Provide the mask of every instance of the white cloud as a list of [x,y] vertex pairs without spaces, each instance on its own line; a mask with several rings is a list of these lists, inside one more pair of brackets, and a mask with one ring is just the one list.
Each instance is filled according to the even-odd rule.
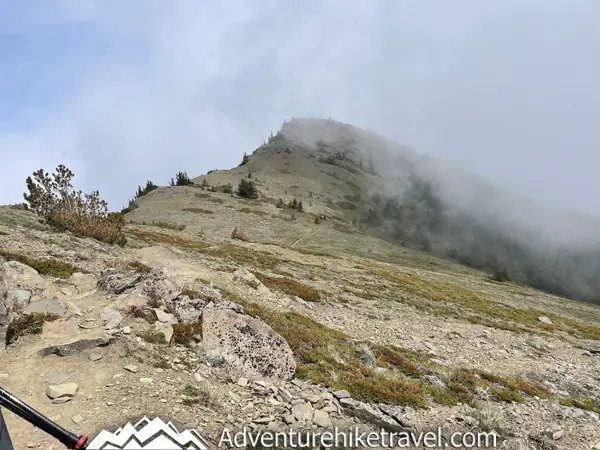
[[[507,182],[538,198],[597,212],[600,131],[593,125],[600,112],[599,66],[593,55],[599,53],[600,33],[593,23],[600,6],[591,0],[535,2],[515,0],[491,3],[467,0],[448,2],[386,0],[230,1],[212,2],[153,0],[125,2],[118,0],[59,0],[30,6],[20,3],[0,6],[0,33],[17,38],[46,56],[42,63],[31,60],[30,74],[51,91],[59,75],[67,79],[52,103],[29,98],[21,103],[0,101],[0,120],[11,107],[23,123],[0,124],[0,154],[3,160],[0,203],[19,201],[26,176],[39,167],[50,169],[61,161],[71,167],[86,190],[99,188],[113,208],[120,208],[146,178],[165,183],[179,169],[194,176],[215,167],[226,168],[237,164],[242,153],[252,151],[289,116],[328,116],[374,130],[424,151],[451,159],[500,182]],[[56,32],[83,36],[68,52],[50,37]],[[0,64],[8,64],[21,50],[0,48]],[[16,76],[0,81],[0,96],[18,81]],[[21,58],[19,77],[28,69]]]

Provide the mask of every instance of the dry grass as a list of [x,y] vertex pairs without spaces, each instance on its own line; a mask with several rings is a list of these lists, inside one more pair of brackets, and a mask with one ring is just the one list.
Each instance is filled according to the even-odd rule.
[[200,298],[200,294],[198,291],[190,289],[184,289],[181,291],[181,295],[183,296],[187,296],[191,299],[196,299]]
[[561,399],[560,403],[564,406],[582,409],[595,412],[600,414],[600,399],[589,398],[583,397],[566,397],[568,398]]
[[129,267],[140,273],[148,273],[151,271],[151,267],[138,261],[129,261],[127,264]]
[[189,323],[180,323],[173,325],[173,343],[188,346],[190,346],[194,336],[202,336],[202,324],[201,320],[197,320],[197,321]]
[[367,300],[372,300],[376,298],[378,298],[374,294],[366,290],[348,287],[349,286],[346,286],[342,288],[343,292],[345,292],[364,299]]
[[[451,305],[460,309],[461,313],[469,312],[468,320],[474,323],[478,323],[499,328],[504,328],[513,331],[533,331],[545,333],[557,331],[563,331],[580,338],[596,340],[600,339],[600,327],[531,308],[516,308],[491,299],[487,294],[469,290],[451,283],[428,280],[412,275],[404,273],[393,273],[389,271],[371,269],[370,272],[386,282],[391,283],[399,290],[410,293],[431,301],[432,312],[442,312],[445,305]],[[553,325],[542,323],[537,319],[541,316],[547,316],[552,320]]]
[[126,241],[122,233],[125,224],[125,220],[123,215],[119,213],[111,213],[106,216],[89,216],[77,214],[71,211],[60,211],[48,218],[48,224],[59,231],[69,231],[79,237],[89,237],[102,242],[124,246]]
[[149,223],[145,222],[139,222],[139,224],[143,225],[147,225],[162,228],[177,231],[183,231],[186,227],[186,225],[174,223],[166,221],[153,221]]
[[326,252],[307,249],[297,248],[292,248],[290,249],[294,251],[302,254],[314,256],[325,257],[335,259],[341,259],[340,257]]
[[6,345],[10,345],[19,338],[28,335],[37,335],[42,334],[44,323],[61,319],[60,315],[45,313],[32,313],[30,314],[26,314],[18,317],[9,324],[6,333]]
[[256,215],[261,217],[270,216],[271,214],[267,212],[250,208],[244,207],[245,208],[238,209],[238,211],[244,213],[248,213]]
[[138,230],[131,230],[129,233],[143,240],[152,242],[178,246],[184,248],[200,250],[206,249],[210,245],[202,241],[189,239],[182,237],[164,233]]
[[332,227],[337,231],[348,234],[352,234],[353,233],[353,229],[349,226],[344,224],[339,223],[335,222],[337,223],[333,223]]
[[207,407],[215,411],[220,411],[223,407],[223,400],[219,389],[215,386],[211,384],[202,384],[198,386],[193,386],[189,384],[184,387],[182,393],[184,397],[183,404],[188,407],[197,404]]
[[290,278],[284,277],[270,277],[258,272],[253,272],[256,277],[268,288],[272,290],[277,290],[292,296],[296,296],[306,301],[315,302],[321,300],[321,295],[319,291],[308,285],[303,284]]
[[203,214],[209,215],[214,214],[214,211],[203,208],[192,207],[188,207],[186,208],[182,208],[182,211],[190,212],[194,213]]
[[149,323],[154,323],[157,321],[155,313],[149,309],[134,305],[131,305],[128,311],[129,315],[136,318],[141,318],[145,320]]
[[[293,351],[297,362],[297,375],[332,389],[346,389],[356,398],[363,401],[424,407],[431,401],[454,406],[460,402],[473,404],[482,389],[488,389],[492,394],[491,399],[497,401],[522,401],[527,395],[548,396],[548,392],[542,385],[526,380],[499,377],[479,371],[441,366],[431,361],[428,355],[394,346],[352,341],[345,333],[325,327],[308,317],[292,312],[278,312],[237,297],[235,301],[243,305],[247,313],[259,317],[285,338]],[[424,375],[434,375],[444,382],[446,387],[441,388],[427,382]],[[384,371],[376,371],[377,366]]]
[[275,256],[270,253],[245,247],[233,244],[227,243],[220,246],[213,252],[222,257],[227,258],[241,265],[261,268],[264,269],[273,269],[277,266],[285,261]]
[[149,343],[151,344],[166,345],[168,344],[163,333],[158,332],[154,331],[147,331],[141,334],[141,336],[144,341]]
[[40,259],[32,258],[22,254],[13,253],[2,250],[0,250],[0,256],[9,261],[16,261],[26,265],[36,270],[40,274],[60,278],[68,278],[75,272],[87,272],[82,269],[80,269],[68,263],[54,259]]
[[231,239],[235,239],[243,241],[247,241],[249,240],[248,238],[243,231],[240,230],[236,227],[235,227],[231,234]]

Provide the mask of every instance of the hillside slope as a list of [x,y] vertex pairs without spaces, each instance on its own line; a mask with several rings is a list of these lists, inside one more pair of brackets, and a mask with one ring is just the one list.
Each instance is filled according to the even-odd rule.
[[[589,449],[600,443],[600,308],[596,305],[562,298],[513,282],[493,282],[486,273],[436,255],[434,241],[430,252],[419,248],[422,242],[390,236],[384,223],[374,226],[363,219],[373,205],[369,195],[396,192],[398,180],[390,180],[377,165],[383,159],[348,142],[318,134],[314,148],[287,129],[315,122],[294,121],[251,155],[243,166],[198,176],[190,186],[160,187],[137,199],[137,207],[127,214],[127,245],[118,247],[52,230],[31,213],[16,207],[0,207],[0,306],[19,300],[22,308],[5,315],[0,308],[0,333],[10,337],[8,347],[0,352],[0,384],[73,432],[97,432],[101,428],[121,426],[141,414],[175,419],[215,442],[223,426],[261,430],[389,427],[397,429],[490,432],[500,434],[502,449]],[[229,351],[216,345],[207,319],[222,309],[239,315],[254,326],[264,323],[286,340],[296,362],[294,377],[284,380],[261,379],[255,369],[271,365],[254,364],[249,372],[230,369],[216,354]],[[51,439],[9,413],[6,418],[18,448],[52,448]],[[32,334],[14,338],[16,319],[33,311],[49,311],[57,315]],[[66,403],[52,402],[46,393],[49,384],[76,383],[79,391]],[[93,349],[82,347],[61,357],[43,350],[61,348],[83,339],[101,340],[106,332],[111,342]],[[259,198],[241,198],[233,192],[242,179],[256,182]],[[347,139],[347,125],[318,121],[316,129],[342,128]],[[287,354],[273,350],[274,366],[280,367]],[[405,162],[404,181],[418,170]],[[404,158],[418,165],[422,158],[407,151]],[[295,199],[302,201],[303,211],[287,206]],[[411,223],[404,222],[405,238],[411,238]],[[202,329],[192,328],[199,316]],[[295,132],[306,140],[308,132]],[[231,325],[226,319],[216,325]]]
[[[182,191],[176,194],[159,191],[139,201],[140,209],[130,215],[133,220],[142,220],[155,202],[165,214],[175,212],[183,223],[193,226],[195,216],[174,209],[191,208],[211,191],[213,203],[201,207],[216,214],[215,220],[225,220],[234,226],[243,224],[260,242],[288,243],[314,232],[302,245],[362,252],[367,249],[401,254],[406,250],[390,248],[388,244],[370,238],[376,237],[502,276],[557,295],[596,303],[600,303],[600,220],[578,214],[551,210],[485,181],[446,162],[428,157],[369,132],[331,120],[295,119],[285,123],[280,131],[250,155],[245,165],[229,170],[218,170],[194,179],[196,185],[204,185],[205,192]],[[215,196],[229,185],[234,191],[241,180],[247,178],[254,182],[260,194],[259,198],[246,200],[243,207],[220,203]],[[288,221],[292,210],[276,207],[278,202],[288,203],[295,199],[303,202],[304,214],[294,214],[295,221]],[[328,225],[319,227],[313,223],[317,215],[329,217]],[[249,214],[234,220],[233,209]],[[216,222],[205,217],[207,227]],[[165,200],[174,195],[178,200]]]

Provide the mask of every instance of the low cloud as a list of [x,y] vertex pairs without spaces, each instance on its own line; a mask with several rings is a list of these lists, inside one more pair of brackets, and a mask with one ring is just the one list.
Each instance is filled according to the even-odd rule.
[[165,184],[179,169],[195,176],[214,168],[228,168],[237,164],[244,152],[250,152],[291,116],[329,117],[370,129],[421,151],[449,160],[542,201],[598,214],[600,133],[594,123],[600,115],[600,64],[594,56],[599,53],[600,32],[594,22],[600,12],[600,4],[592,1],[540,2],[511,0],[493,4],[465,0],[442,4],[438,2],[311,0],[299,3],[278,1],[224,1],[213,4],[188,0],[131,2],[88,0],[65,0],[48,3],[3,2],[0,9],[0,52],[0,151],[1,203],[21,201],[25,177],[38,168],[50,169],[63,162],[76,172],[76,181],[84,190],[99,189],[113,209],[119,209],[146,179]]

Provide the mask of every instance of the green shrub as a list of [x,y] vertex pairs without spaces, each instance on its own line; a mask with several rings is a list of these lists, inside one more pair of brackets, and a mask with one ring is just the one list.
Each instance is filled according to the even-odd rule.
[[170,185],[171,186],[183,186],[192,185],[194,184],[188,176],[186,172],[181,172],[181,171],[176,174],[176,175],[175,179],[171,178]]
[[39,274],[51,276],[59,278],[68,278],[75,272],[86,272],[82,269],[79,269],[68,263],[54,259],[41,259],[31,258],[25,255],[13,253],[2,250],[0,250],[0,255],[9,261],[16,261],[31,267],[36,270]]
[[74,175],[72,171],[63,165],[58,165],[55,172],[51,175],[41,169],[33,173],[33,179],[30,175],[25,181],[29,192],[23,194],[29,209],[39,215],[52,227],[60,231],[69,231],[79,236],[88,237],[111,244],[125,245],[126,240],[121,231],[125,224],[123,213],[109,213],[106,201],[100,199],[99,191],[94,191],[90,194],[83,194],[81,190],[75,191],[72,182]]
[[249,181],[246,179],[241,179],[237,189],[237,194],[241,197],[251,199],[255,199],[259,198],[259,194],[257,190],[253,181]]

